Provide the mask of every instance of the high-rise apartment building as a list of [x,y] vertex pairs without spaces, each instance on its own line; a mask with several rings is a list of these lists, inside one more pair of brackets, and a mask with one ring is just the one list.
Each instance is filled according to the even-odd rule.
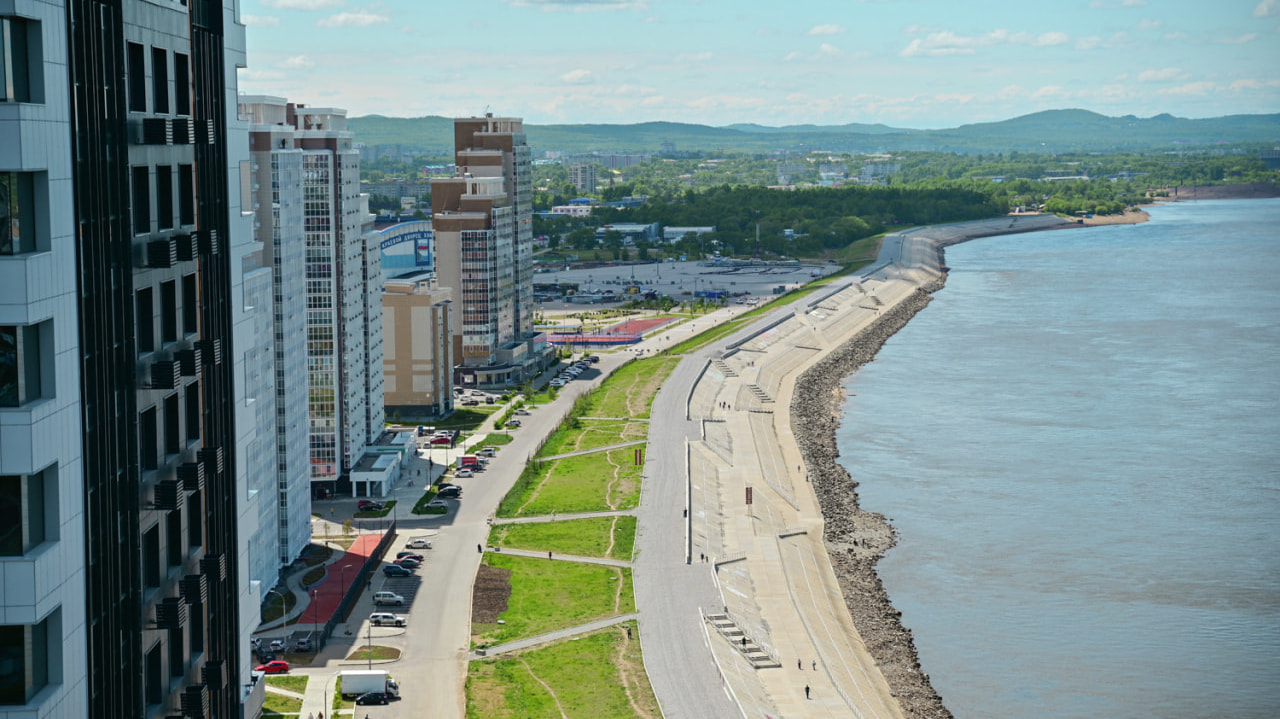
[[397,414],[409,417],[444,416],[453,410],[452,373],[454,367],[452,332],[450,321],[451,290],[437,286],[434,273],[423,271],[409,271],[386,279],[383,294],[385,403],[394,420]]
[[465,386],[499,386],[525,381],[548,361],[550,349],[544,338],[534,332],[532,320],[532,153],[526,142],[521,119],[486,117],[455,119],[455,154],[458,176],[432,180],[433,227],[435,232],[437,273],[440,284],[453,289],[454,355],[459,364],[454,381]]
[[[305,339],[305,381],[290,386],[307,388],[309,489],[315,494],[326,495],[345,490],[351,466],[383,430],[380,251],[368,245],[373,218],[359,184],[359,152],[352,146],[352,133],[346,129],[346,110],[330,108],[313,108],[276,98],[252,96],[242,99],[241,112],[252,124],[252,140],[258,176],[258,231],[265,244],[270,234],[271,261],[279,281],[276,330],[276,356],[281,362],[286,386],[292,381],[299,336]],[[288,435],[277,448],[282,483],[292,486],[297,468],[292,465],[294,401],[288,389],[277,382],[277,415]],[[284,488],[282,548],[292,555],[295,543],[302,541],[306,514],[300,514],[295,492]],[[287,336],[301,302],[304,322],[299,335]]]
[[596,189],[597,176],[596,173],[596,165],[592,163],[571,164],[568,169],[569,177],[570,182],[579,190],[588,193],[594,193]]
[[[293,126],[285,124],[288,103],[282,98],[259,96],[240,96],[239,117],[248,124],[251,161],[255,238],[262,246],[262,263],[271,270],[270,325],[254,339],[268,338],[273,370],[272,430],[257,439],[271,446],[271,462],[266,473],[272,480],[270,491],[276,495],[271,521],[259,527],[259,535],[253,539],[251,576],[271,588],[279,568],[295,560],[310,540],[310,513],[309,426],[307,377],[305,243],[303,228],[304,207],[302,173],[303,151],[296,146]],[[275,567],[265,567],[269,556]]]
[[233,0],[172,2],[70,0],[0,5],[0,320],[0,615],[0,717],[238,717],[255,691],[248,675],[247,608],[257,609],[237,531],[252,531],[258,507],[238,476],[246,464],[236,438],[251,393],[260,390],[258,357],[251,349],[232,357],[233,336],[258,320],[248,303],[262,301],[264,275],[249,260],[255,250],[241,212],[236,169],[247,156],[246,143],[228,138],[234,128],[234,66],[243,64],[244,38]]

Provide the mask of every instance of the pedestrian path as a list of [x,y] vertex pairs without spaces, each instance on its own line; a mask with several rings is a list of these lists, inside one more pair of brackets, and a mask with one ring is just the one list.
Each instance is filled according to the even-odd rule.
[[633,446],[646,444],[648,440],[644,439],[599,447],[551,456],[540,457],[538,461],[548,461],[608,451]]
[[556,631],[491,647],[471,653],[468,659],[475,660],[516,651],[591,632],[611,626],[638,619],[639,613],[630,613],[595,621]]
[[494,525],[535,523],[563,521],[601,517],[636,516],[636,508],[626,510],[612,510],[592,512],[546,515],[510,518],[493,518],[490,522]]
[[489,552],[534,558],[545,558],[555,561],[568,561],[627,568],[632,566],[631,562],[627,561],[605,558],[587,557],[564,554],[555,554],[548,552],[507,548],[503,548],[499,550],[490,549]]

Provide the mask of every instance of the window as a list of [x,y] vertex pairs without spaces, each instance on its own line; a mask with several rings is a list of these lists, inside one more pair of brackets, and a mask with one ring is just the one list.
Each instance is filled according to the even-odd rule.
[[168,67],[167,53],[165,49],[152,47],[152,83],[155,112],[159,114],[167,114],[169,110]]
[[164,441],[165,453],[169,455],[180,454],[182,442],[180,425],[181,419],[178,394],[174,393],[164,399]]
[[142,549],[143,555],[142,559],[144,586],[150,589],[159,587],[161,579],[160,562],[160,550],[159,527],[157,523],[143,533]]
[[166,541],[168,564],[172,566],[181,565],[184,557],[183,549],[182,516],[181,510],[174,510],[167,513],[166,518]]
[[60,622],[56,613],[35,625],[0,625],[0,705],[24,705],[41,689],[49,683],[50,673],[50,652],[49,637],[51,633],[60,643]]
[[18,102],[43,103],[42,45],[41,22],[29,19],[13,17],[0,17],[0,102]]
[[44,541],[56,538],[55,534],[57,523],[56,468],[52,467],[32,475],[0,475],[0,556],[22,556]]
[[178,313],[176,281],[171,280],[161,283],[160,289],[160,305],[162,340],[163,343],[175,342],[178,338]]
[[198,332],[198,316],[197,283],[195,274],[189,274],[182,277],[183,287],[182,307],[183,321],[183,330],[185,334],[194,334]]
[[36,399],[54,396],[52,356],[53,345],[51,320],[35,325],[0,325],[0,407],[17,407]]
[[157,436],[158,430],[156,411],[154,407],[145,410],[141,413],[139,421],[139,446],[141,466],[143,470],[153,470],[158,468],[158,440]]
[[[196,492],[187,499],[187,543],[192,548],[204,546],[203,529],[203,505],[201,492]],[[199,614],[193,610],[192,614]],[[193,636],[193,645],[195,639]]]
[[156,197],[158,228],[162,230],[172,229],[174,216],[172,176],[173,172],[171,166],[156,166]]
[[0,255],[10,255],[34,251],[36,247],[35,241],[34,182],[32,173],[0,172]]
[[186,438],[190,441],[200,439],[201,415],[200,384],[196,382],[188,386],[185,392],[186,428]]
[[165,691],[162,669],[162,645],[158,642],[146,653],[145,664],[145,700],[148,705],[157,705],[162,703]]
[[149,168],[145,166],[132,167],[133,222],[135,235],[151,232],[150,189]]
[[130,111],[137,112],[146,112],[147,108],[146,93],[145,51],[142,45],[135,43],[127,43],[128,102]]
[[139,289],[136,294],[136,338],[139,354],[151,352],[155,350],[154,314],[153,289],[148,287]]
[[195,224],[194,175],[192,165],[180,165],[178,174],[179,184],[179,224],[186,226]]
[[190,115],[189,63],[187,55],[175,52],[174,59],[174,92],[175,104],[174,111],[176,115],[185,116]]

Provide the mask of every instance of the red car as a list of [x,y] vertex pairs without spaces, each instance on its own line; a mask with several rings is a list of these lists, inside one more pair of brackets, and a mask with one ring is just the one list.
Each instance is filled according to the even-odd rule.
[[453,440],[449,437],[433,437],[430,441],[430,445],[442,445],[449,446],[453,444]]
[[258,666],[254,670],[266,674],[275,674],[286,673],[290,671],[290,667],[287,661],[283,660],[274,660]]

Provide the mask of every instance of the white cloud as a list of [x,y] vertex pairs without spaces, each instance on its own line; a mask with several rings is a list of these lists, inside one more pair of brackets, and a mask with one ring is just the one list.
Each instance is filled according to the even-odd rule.
[[678,55],[673,59],[677,62],[705,62],[711,59],[713,56],[710,51],[702,51],[704,52],[692,53],[683,53]]
[[827,43],[822,43],[818,50],[818,54],[829,57],[837,57],[843,54],[841,50]]
[[359,11],[338,13],[317,21],[316,25],[320,27],[364,27],[377,24],[383,24],[391,22],[387,16],[378,14],[364,10]]
[[1254,18],[1272,17],[1276,17],[1280,16],[1280,3],[1276,0],[1261,0],[1254,10],[1252,14]]
[[648,4],[643,0],[502,0],[507,4],[517,7],[537,7],[547,11],[566,10],[577,12],[586,12],[600,10],[636,9],[648,11]]
[[1062,87],[1057,85],[1050,85],[1048,86],[1043,86],[1031,95],[1031,99],[1036,100],[1044,100],[1062,97],[1066,97],[1070,94]]
[[1198,81],[1171,88],[1161,89],[1158,93],[1168,95],[1193,95],[1200,96],[1208,94],[1217,89],[1216,83],[1211,81]]
[[942,93],[934,96],[934,99],[939,102],[953,102],[963,104],[967,103],[974,99],[977,95],[973,93]]
[[998,98],[1005,100],[1012,99],[1022,95],[1025,91],[1023,87],[1015,84],[1004,87],[997,95]]
[[1166,40],[1178,40],[1185,39],[1189,36],[1185,33],[1180,31],[1167,32],[1163,37]]
[[1157,30],[1163,26],[1163,21],[1154,19],[1144,19],[1138,23],[1137,28],[1139,30]]
[[1234,45],[1245,44],[1252,41],[1258,37],[1257,33],[1248,33],[1237,37],[1224,38],[1220,38],[1214,41],[1219,44],[1229,44]]
[[1077,50],[1094,50],[1102,44],[1102,38],[1098,36],[1086,36],[1078,39],[1075,46]]
[[563,82],[570,84],[589,84],[594,82],[594,77],[591,71],[583,69],[576,69],[561,75],[560,78]]
[[1230,89],[1238,91],[1248,89],[1261,89],[1273,87],[1280,87],[1280,79],[1259,80],[1255,79],[1242,79],[1231,82]]
[[1027,45],[1039,47],[1049,47],[1068,43],[1070,38],[1066,33],[1055,31],[1037,35],[1025,32],[1011,33],[1003,29],[997,29],[982,35],[974,36],[960,35],[951,31],[932,32],[922,39],[913,39],[900,53],[901,57],[966,55],[974,54],[977,48],[987,47],[1003,44]]
[[280,63],[281,67],[292,69],[308,69],[315,66],[315,62],[311,60],[304,55],[298,55],[287,59]]
[[1140,72],[1137,77],[1138,82],[1162,82],[1185,78],[1187,76],[1181,68],[1170,67],[1158,70],[1148,70]]
[[822,24],[814,26],[806,33],[811,36],[824,36],[841,34],[847,31],[845,28],[836,24]]
[[247,14],[241,16],[242,23],[246,26],[251,27],[269,27],[279,25],[279,18],[274,16],[264,16]]
[[344,4],[344,0],[261,0],[261,4],[266,7],[282,9],[310,11],[321,10],[340,6]]

